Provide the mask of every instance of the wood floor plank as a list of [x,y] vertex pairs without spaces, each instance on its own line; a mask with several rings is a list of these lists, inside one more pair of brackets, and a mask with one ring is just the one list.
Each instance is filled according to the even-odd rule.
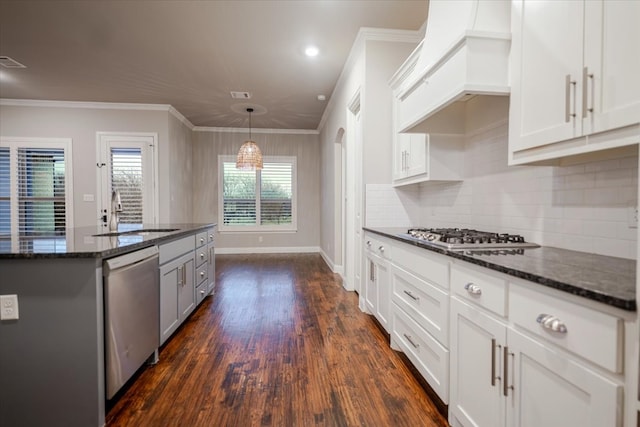
[[409,426],[443,427],[448,425],[398,354],[389,348],[386,335],[378,328],[372,318],[359,310],[357,294],[342,289],[339,277],[333,274],[318,254],[288,254],[284,255],[216,255],[217,281],[215,296],[208,297],[160,351],[160,363],[143,369],[131,384],[111,402],[107,415],[107,426]]

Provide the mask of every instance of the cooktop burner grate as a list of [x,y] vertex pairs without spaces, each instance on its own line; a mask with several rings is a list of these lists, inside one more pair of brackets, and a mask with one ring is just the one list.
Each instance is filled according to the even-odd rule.
[[472,229],[448,228],[411,228],[406,233],[411,237],[428,242],[432,244],[450,249],[493,248],[513,248],[538,247],[538,244],[526,242],[523,236],[515,234],[487,232]]

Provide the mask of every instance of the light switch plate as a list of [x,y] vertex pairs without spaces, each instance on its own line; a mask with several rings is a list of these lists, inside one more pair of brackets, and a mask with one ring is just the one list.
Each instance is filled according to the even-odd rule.
[[15,320],[19,319],[19,315],[18,300],[17,295],[0,295],[0,320]]

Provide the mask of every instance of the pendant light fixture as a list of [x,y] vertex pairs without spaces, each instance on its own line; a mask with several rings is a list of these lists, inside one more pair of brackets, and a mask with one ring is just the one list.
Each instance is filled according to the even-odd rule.
[[242,144],[237,156],[236,168],[243,170],[257,170],[263,168],[263,163],[262,154],[259,148],[254,141],[251,140],[251,115],[254,110],[253,108],[247,108],[246,110],[249,114],[249,139]]

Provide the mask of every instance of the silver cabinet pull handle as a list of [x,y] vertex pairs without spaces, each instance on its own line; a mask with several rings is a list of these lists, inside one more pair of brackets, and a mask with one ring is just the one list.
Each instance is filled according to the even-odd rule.
[[582,79],[583,79],[582,108],[583,112],[582,114],[582,118],[586,118],[589,113],[594,113],[594,96],[595,92],[593,89],[592,92],[591,106],[588,108],[588,103],[589,85],[593,84],[594,74],[588,72],[588,67],[584,67]]
[[418,301],[420,298],[412,294],[410,291],[404,290],[403,292],[407,295],[412,299],[415,301]]
[[406,335],[408,334],[403,334],[404,336],[411,345],[415,348],[419,348],[419,345],[414,342],[411,337],[412,336]]
[[183,271],[183,266],[179,266],[178,269],[178,273],[179,277],[178,281],[178,285],[182,286],[183,284],[183,276],[184,278]]
[[558,318],[552,315],[546,314],[539,314],[536,320],[542,327],[548,330],[559,333],[563,333],[563,334],[568,332],[566,325]]
[[469,294],[474,295],[480,295],[483,293],[482,292],[481,288],[477,285],[471,282],[468,282],[464,287],[464,288]]
[[495,361],[496,355],[496,348],[500,348],[502,346],[496,343],[496,339],[495,338],[491,340],[491,385],[495,387],[496,380],[500,380],[501,378],[500,376],[496,376],[496,365]]
[[508,373],[508,359],[510,355],[515,357],[515,354],[508,351],[508,346],[504,346],[503,361],[504,365],[503,374],[503,393],[505,397],[508,396],[509,389],[514,390],[514,385],[509,386]]
[[575,112],[571,114],[571,87],[576,85],[577,82],[571,80],[571,75],[567,73],[565,80],[565,122],[569,122],[571,117],[575,117],[576,116]]

